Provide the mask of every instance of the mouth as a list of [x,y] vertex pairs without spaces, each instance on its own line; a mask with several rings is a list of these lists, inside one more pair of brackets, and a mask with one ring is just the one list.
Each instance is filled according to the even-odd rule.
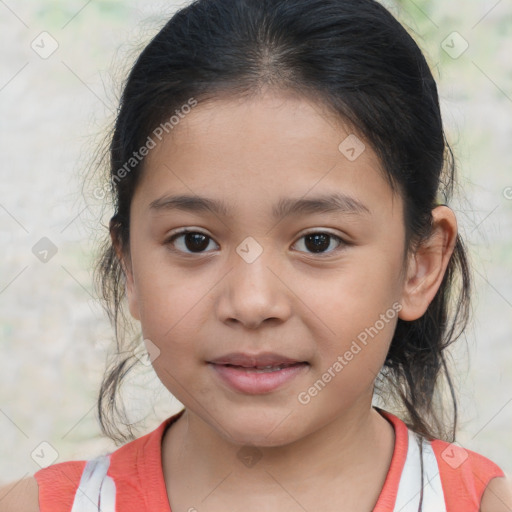
[[229,367],[239,369],[247,372],[262,373],[266,373],[279,371],[285,368],[295,367],[296,366],[306,364],[308,364],[304,362],[296,362],[298,363],[288,364],[271,365],[261,366],[249,366],[226,364],[222,364],[221,366]]
[[297,359],[290,358],[281,354],[268,352],[256,354],[252,354],[238,352],[234,353],[230,353],[207,362],[214,364],[246,368],[265,369],[270,369],[280,367],[284,367],[299,364],[308,363],[305,361],[301,361]]
[[214,374],[225,384],[233,390],[247,394],[263,394],[275,391],[301,374],[310,366],[308,362],[289,358],[279,354],[267,353],[252,355],[240,353],[233,353],[207,362],[210,367],[214,370]]

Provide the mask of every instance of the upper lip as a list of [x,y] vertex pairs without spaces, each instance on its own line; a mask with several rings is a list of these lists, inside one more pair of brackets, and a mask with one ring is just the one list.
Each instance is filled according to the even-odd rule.
[[237,352],[235,353],[230,353],[209,361],[208,362],[213,364],[224,365],[229,364],[229,365],[245,367],[256,367],[277,366],[285,364],[289,365],[297,363],[306,362],[291,358],[275,353],[268,352],[256,354],[250,354]]

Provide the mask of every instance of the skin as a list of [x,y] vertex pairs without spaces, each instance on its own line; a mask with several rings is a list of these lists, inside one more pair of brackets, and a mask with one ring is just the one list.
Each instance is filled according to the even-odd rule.
[[[394,304],[401,305],[400,317],[409,321],[422,315],[439,287],[454,244],[457,227],[453,213],[446,207],[436,208],[433,238],[404,264],[404,230],[402,201],[385,182],[378,158],[369,145],[355,161],[350,161],[337,148],[351,132],[319,106],[289,93],[268,91],[246,102],[226,98],[198,106],[148,155],[145,171],[132,199],[129,255],[124,255],[130,313],[141,322],[143,335],[161,351],[152,364],[164,384],[188,409],[164,439],[163,464],[172,510],[188,510],[207,489],[214,490],[201,510],[236,509],[236,495],[258,510],[296,510],[298,502],[307,509],[336,510],[342,501],[351,511],[368,510],[375,504],[387,473],[394,446],[394,433],[390,424],[371,408],[374,381],[384,361],[398,319],[397,315],[305,406],[297,400],[350,346],[360,332],[371,326]],[[273,351],[310,364],[307,369],[277,391],[257,396],[234,391],[221,382],[206,361],[234,351],[248,352]],[[368,213],[340,212],[273,218],[270,211],[280,198],[300,198],[339,191],[364,204]],[[231,215],[173,210],[151,210],[150,203],[170,194],[191,194],[226,201]],[[170,235],[185,227],[205,233],[211,238],[203,253],[191,253],[182,236],[170,244]],[[329,232],[344,239],[344,244],[332,239],[323,256],[313,253],[302,237],[307,232]],[[255,239],[264,251],[253,263],[246,262],[235,250],[248,237]],[[257,446],[262,459],[248,471],[235,456],[243,445]]]
[[[379,160],[369,145],[353,163],[338,152],[338,145],[351,132],[317,104],[284,92],[267,92],[247,102],[223,99],[197,106],[148,157],[145,170],[132,202],[129,253],[116,246],[126,274],[126,288],[131,314],[141,322],[143,334],[160,352],[152,364],[164,385],[186,406],[186,413],[165,433],[162,450],[164,476],[172,512],[198,510],[205,511],[372,510],[385,480],[394,447],[394,428],[371,407],[374,379],[383,364],[398,316],[392,320],[305,406],[297,400],[298,394],[308,389],[345,352],[360,332],[372,325],[395,303],[402,305],[398,317],[412,321],[424,313],[440,285],[454,245],[457,227],[453,213],[448,207],[435,208],[432,237],[404,259],[403,205],[382,177]],[[205,361],[233,351],[274,351],[309,363],[308,369],[280,389],[264,395],[248,395],[233,391],[220,382]],[[361,201],[371,212],[365,215],[343,212],[272,219],[270,211],[281,197],[302,198],[336,190]],[[233,211],[231,216],[170,210],[151,211],[150,204],[164,195],[180,193],[223,199]],[[37,483],[33,476],[0,489],[0,509],[6,512],[39,512]],[[511,512],[512,506],[511,479],[494,478],[486,489],[481,506],[481,512]],[[188,254],[183,236],[170,244],[168,235],[185,226],[210,235],[205,254]],[[348,245],[331,240],[324,248],[328,258],[313,253],[303,237],[304,232],[329,232],[342,238]],[[247,236],[253,237],[264,251],[250,264],[235,251]],[[236,454],[249,444],[260,459],[251,467],[244,465]]]

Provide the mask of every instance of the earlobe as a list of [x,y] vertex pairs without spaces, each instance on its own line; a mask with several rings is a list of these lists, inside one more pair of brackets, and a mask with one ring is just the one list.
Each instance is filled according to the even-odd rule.
[[455,246],[457,234],[457,224],[455,216],[452,210],[446,206],[438,206],[432,212],[432,229],[430,237],[419,245],[411,254],[407,266],[407,272],[402,291],[402,309],[399,314],[399,318],[406,321],[412,321],[421,317],[426,311],[440,287]]

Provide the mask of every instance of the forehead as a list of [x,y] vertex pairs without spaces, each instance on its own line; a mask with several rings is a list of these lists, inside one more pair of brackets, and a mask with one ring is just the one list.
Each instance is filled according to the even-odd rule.
[[380,161],[370,145],[364,142],[353,131],[322,104],[296,95],[279,92],[269,92],[249,99],[221,98],[198,104],[186,114],[182,114],[179,121],[148,154],[136,195],[143,196],[147,207],[165,192],[223,198],[225,204],[261,212],[263,207],[271,213],[276,214],[276,203],[286,197],[304,197],[339,193],[358,199],[372,210],[376,207],[393,207],[393,193],[384,176]]

